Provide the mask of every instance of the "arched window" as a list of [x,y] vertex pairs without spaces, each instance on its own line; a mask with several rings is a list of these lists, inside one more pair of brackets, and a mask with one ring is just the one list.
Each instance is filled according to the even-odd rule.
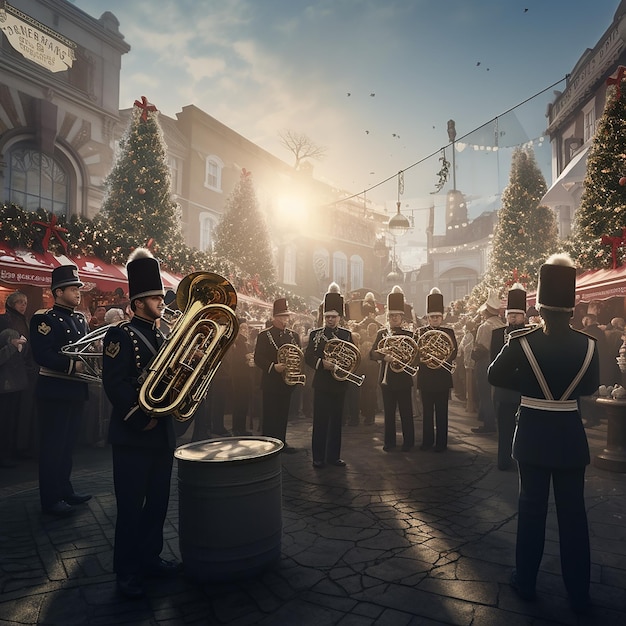
[[341,252],[335,252],[333,255],[333,279],[340,287],[343,294],[347,289],[347,258],[345,254]]
[[199,249],[203,251],[210,251],[213,249],[214,241],[214,232],[216,224],[216,217],[210,213],[204,212],[199,215],[200,227]]
[[71,180],[66,167],[57,159],[36,149],[26,147],[22,144],[11,149],[8,155],[8,174],[5,178],[6,183],[5,196],[8,201],[16,204],[29,211],[34,211],[38,208],[42,208],[59,216],[68,217],[70,212],[69,204]]
[[287,284],[296,285],[296,274],[297,252],[297,248],[293,245],[287,245],[284,250],[283,277],[283,282]]
[[215,191],[222,192],[222,170],[224,165],[222,160],[215,155],[210,155],[206,158],[205,167],[205,186]]
[[353,255],[350,259],[350,290],[361,289],[363,286],[363,259],[357,255]]

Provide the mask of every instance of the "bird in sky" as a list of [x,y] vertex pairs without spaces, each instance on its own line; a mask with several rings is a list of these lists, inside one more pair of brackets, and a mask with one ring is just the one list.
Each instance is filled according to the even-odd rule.
[[370,93],[370,97],[375,97],[375,93]]

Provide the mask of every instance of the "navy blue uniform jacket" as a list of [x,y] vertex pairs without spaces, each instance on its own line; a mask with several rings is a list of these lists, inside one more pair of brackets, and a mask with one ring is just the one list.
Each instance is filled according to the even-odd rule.
[[352,335],[350,331],[341,327],[331,330],[330,328],[323,327],[311,330],[308,343],[305,352],[305,362],[315,370],[312,386],[316,389],[336,393],[345,391],[346,385],[352,384],[344,380],[340,382],[334,378],[331,370],[324,369],[322,361],[324,357],[324,348],[328,340],[335,338],[354,343],[352,339]]
[[[104,389],[112,405],[112,410],[109,431],[109,443],[116,445],[125,445],[156,448],[175,448],[175,436],[171,415],[159,417],[157,426],[148,431],[142,430],[150,423],[151,417],[141,410],[138,403],[141,376],[164,341],[163,335],[153,323],[135,316],[129,321],[125,321],[110,327],[105,335],[103,350],[103,383]],[[143,340],[145,336],[151,347]]]
[[85,317],[81,312],[56,304],[51,309],[38,311],[33,316],[30,323],[30,341],[34,360],[40,367],[36,388],[36,396],[44,398],[52,398],[56,399],[69,398],[86,400],[88,396],[88,383],[78,378],[72,378],[76,373],[76,361],[62,354],[61,348],[76,341],[88,333],[88,325]]
[[[530,331],[512,334],[506,344],[488,369],[488,380],[494,386],[517,390],[524,396],[543,399],[544,395],[520,343],[521,336],[526,337],[554,398],[559,400],[580,369],[587,351],[589,336],[572,328],[564,335],[547,335],[539,327]],[[579,411],[551,411],[520,406],[512,456],[519,462],[542,467],[569,468],[585,466],[589,463],[589,450],[586,436]],[[595,346],[592,360],[586,372],[568,399],[574,399],[593,394],[599,386],[599,360]]]
[[266,392],[285,394],[291,393],[293,386],[287,385],[284,381],[282,374],[276,371],[273,366],[277,361],[277,349],[284,344],[293,344],[299,347],[301,346],[299,334],[289,328],[282,331],[273,326],[258,334],[254,355],[254,362],[262,371],[261,384],[261,388]]
[[[447,390],[453,387],[452,375],[448,370],[443,367],[435,368],[430,368],[420,360],[417,376],[417,388],[432,392],[438,392]],[[456,338],[453,329],[446,327],[433,328],[431,325],[417,329],[415,336],[415,340],[419,342],[419,337],[426,332],[430,330],[437,330],[442,331],[448,335],[451,339],[453,347],[453,351],[446,361],[449,366],[453,362],[457,355],[458,348]]]

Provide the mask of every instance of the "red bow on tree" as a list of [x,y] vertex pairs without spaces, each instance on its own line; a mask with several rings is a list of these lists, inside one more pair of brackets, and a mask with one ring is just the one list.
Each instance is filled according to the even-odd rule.
[[612,269],[616,269],[618,265],[617,262],[617,249],[622,246],[626,243],[626,227],[622,227],[622,236],[613,236],[603,235],[601,239],[601,245],[610,245],[612,248]]
[[149,104],[147,99],[145,96],[141,96],[141,101],[135,99],[134,105],[141,109],[142,109],[141,119],[144,121],[147,121],[148,112],[156,112],[157,108],[153,105]]
[[626,75],[626,66],[619,65],[615,73],[609,77],[606,81],[607,86],[612,85],[616,85],[616,92],[618,101],[621,97],[621,83]]
[[33,221],[32,224],[44,227],[46,229],[42,241],[42,249],[47,253],[50,240],[53,236],[58,240],[62,247],[66,256],[68,255],[68,245],[61,233],[68,233],[67,229],[57,225],[57,218],[56,214],[51,214],[50,218],[50,222],[37,221]]
[[527,274],[519,274],[517,268],[512,269],[512,279],[505,282],[505,285],[510,289],[514,284],[519,283],[526,287],[528,282],[529,278]]

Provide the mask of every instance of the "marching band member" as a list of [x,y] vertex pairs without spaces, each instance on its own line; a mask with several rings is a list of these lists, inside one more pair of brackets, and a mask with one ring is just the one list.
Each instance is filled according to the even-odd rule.
[[305,353],[305,362],[316,371],[312,383],[314,391],[312,445],[313,466],[318,469],[324,467],[326,463],[344,468],[347,464],[340,458],[343,408],[346,386],[350,383],[345,380],[337,380],[331,375],[336,366],[324,357],[324,349],[327,342],[333,338],[353,343],[351,332],[339,326],[339,322],[344,310],[343,296],[336,292],[327,292],[324,297],[323,306],[324,327],[311,330]]
[[[493,401],[496,414],[498,437],[498,458],[497,465],[499,470],[508,470],[512,465],[512,444],[515,427],[516,415],[519,406],[520,398],[519,392],[494,386]],[[491,335],[491,342],[490,361],[493,361],[507,341],[511,332],[526,328],[526,292],[521,284],[514,284],[508,292],[507,297],[507,307],[505,311],[506,326],[495,328]]]
[[420,450],[429,450],[434,446],[434,451],[443,453],[447,448],[448,414],[448,405],[450,390],[453,386],[451,370],[452,364],[457,354],[457,342],[453,329],[441,326],[443,321],[444,307],[443,296],[438,288],[432,288],[427,298],[427,313],[428,325],[417,329],[414,339],[419,342],[419,338],[427,332],[433,330],[444,332],[449,336],[453,347],[451,352],[444,362],[435,368],[428,367],[425,360],[428,355],[420,354],[419,365],[417,376],[417,387],[420,391],[423,410],[423,436]]
[[288,453],[296,453],[297,449],[286,444],[286,436],[291,396],[295,386],[287,383],[284,378],[286,364],[278,362],[277,354],[280,347],[286,344],[292,344],[300,348],[301,343],[299,334],[287,327],[291,314],[286,298],[278,298],[273,304],[272,326],[260,332],[257,338],[254,354],[254,364],[261,369],[262,409],[262,435],[279,439],[284,443],[283,452]]
[[164,336],[157,326],[164,310],[164,293],[158,260],[146,248],[137,248],[130,256],[126,266],[132,319],[109,328],[104,339],[103,362],[103,387],[113,407],[109,427],[109,442],[112,446],[113,475],[117,509],[114,546],[114,568],[119,592],[130,599],[144,596],[144,577],[163,577],[175,575],[180,569],[180,564],[174,561],[165,561],[160,556],[163,546],[163,529],[169,502],[171,473],[176,439],[171,416],[167,415],[156,419],[145,413],[138,404],[139,392],[146,370],[164,341]]
[[387,452],[392,451],[396,448],[396,408],[400,414],[403,438],[402,451],[410,451],[414,445],[414,430],[411,391],[413,384],[413,377],[404,371],[396,372],[390,366],[394,360],[393,355],[381,353],[380,348],[383,342],[387,337],[399,335],[413,336],[412,331],[403,329],[402,325],[405,312],[403,292],[390,292],[387,298],[387,310],[388,326],[379,330],[374,341],[370,354],[371,359],[379,362],[379,372],[378,381],[381,387],[384,411],[384,443],[383,450]]
[[80,339],[88,333],[88,324],[84,314],[75,310],[81,302],[80,288],[84,284],[79,280],[78,268],[74,265],[66,265],[55,268],[52,273],[51,291],[54,297],[53,308],[36,312],[30,322],[31,345],[34,359],[40,367],[35,393],[40,427],[39,484],[41,506],[44,513],[60,517],[71,515],[74,511],[73,506],[89,501],[92,495],[76,493],[71,485],[72,453],[79,429],[85,401],[88,397],[88,383],[74,375],[82,371],[83,364],[61,354],[61,348]]
[[572,609],[577,612],[585,612],[589,606],[590,554],[589,534],[584,497],[585,469],[590,461],[589,448],[577,401],[579,397],[591,395],[599,386],[599,359],[594,339],[570,327],[570,321],[575,305],[576,268],[567,254],[557,254],[551,256],[540,269],[537,297],[538,308],[545,325],[511,334],[509,340],[489,368],[488,374],[491,385],[518,391],[522,395],[513,446],[513,456],[518,461],[520,484],[516,554],[516,568],[511,577],[511,586],[524,601],[534,600],[537,575],[544,549],[545,530],[551,482],[558,516],[561,569]]

